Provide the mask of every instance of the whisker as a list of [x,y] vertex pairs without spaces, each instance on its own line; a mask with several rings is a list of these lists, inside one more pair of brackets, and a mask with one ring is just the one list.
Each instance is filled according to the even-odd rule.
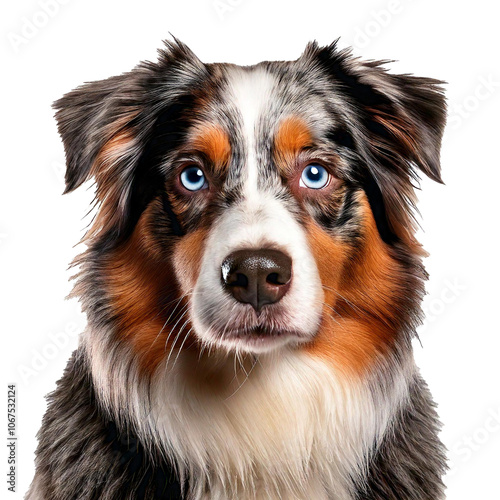
[[331,287],[322,284],[323,288],[330,291],[334,293],[348,304],[353,308],[358,310],[358,311],[362,313],[363,311],[360,307],[353,303],[343,295],[337,290]]
[[[168,343],[169,340],[172,334],[177,326],[186,315],[188,312],[188,308],[186,307],[182,309],[184,311],[177,321],[171,329],[165,341],[165,350],[166,350]],[[186,323],[190,320],[186,320],[186,322],[184,323]]]
[[[184,338],[178,350],[178,352],[175,359],[173,364],[171,370],[173,370],[175,366],[183,347],[192,330],[192,328],[191,327],[187,333],[186,333]],[[167,366],[168,364],[168,358],[167,360]]]
[[[192,293],[188,292],[180,297],[180,298],[176,299],[178,303],[176,305],[174,309],[164,323],[158,334],[157,334],[155,338],[152,342],[147,351],[148,352],[151,350],[155,342],[156,342],[163,332],[166,326],[172,317],[176,310],[179,305],[184,298],[191,294]],[[181,310],[181,312],[184,308],[184,306]],[[157,317],[160,313],[158,313]]]
[[241,388],[246,382],[249,378],[252,372],[258,361],[258,356],[256,356],[253,364],[248,373],[245,370],[240,361],[240,364],[243,370],[246,374],[246,376],[244,380],[243,381],[231,395],[227,397],[224,401],[226,401],[235,395]]
[[173,342],[170,348],[165,367],[166,368],[168,367],[169,361],[171,357],[174,350],[176,344],[183,330],[187,324],[188,324],[189,320],[186,320],[180,329]]

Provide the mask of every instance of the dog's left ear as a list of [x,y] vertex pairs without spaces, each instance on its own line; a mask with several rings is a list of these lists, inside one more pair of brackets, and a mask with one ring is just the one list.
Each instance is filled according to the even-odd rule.
[[[372,179],[371,192],[378,189],[387,230],[397,239],[415,244],[414,236],[415,228],[413,213],[415,201],[414,184],[419,178],[419,170],[435,181],[442,182],[440,171],[440,153],[441,141],[446,118],[446,103],[440,81],[408,75],[396,75],[388,73],[382,66],[385,61],[372,61],[364,62],[354,57],[349,50],[338,51],[335,43],[321,49],[315,44],[309,45],[303,57],[313,57],[329,74],[331,83],[340,96],[345,96],[345,118],[358,156],[363,163],[368,177]],[[376,210],[381,211],[380,205]]]

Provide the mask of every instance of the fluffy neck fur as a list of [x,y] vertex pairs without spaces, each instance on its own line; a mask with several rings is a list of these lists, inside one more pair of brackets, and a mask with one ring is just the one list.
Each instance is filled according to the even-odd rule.
[[159,451],[175,465],[182,481],[189,479],[188,499],[204,499],[208,490],[210,499],[222,499],[335,498],[340,500],[353,498],[353,485],[363,480],[369,458],[390,426],[391,419],[407,397],[407,382],[414,370],[409,357],[403,363],[381,366],[363,381],[341,372],[332,364],[300,351],[290,351],[248,359],[213,354],[200,356],[188,350],[174,353],[167,365],[161,365],[151,379],[141,376],[131,352],[116,352],[120,347],[103,346],[104,340],[96,342],[96,332],[87,332],[84,344],[91,363],[93,377],[101,402],[118,424],[124,427],[131,425],[145,445],[155,454]]

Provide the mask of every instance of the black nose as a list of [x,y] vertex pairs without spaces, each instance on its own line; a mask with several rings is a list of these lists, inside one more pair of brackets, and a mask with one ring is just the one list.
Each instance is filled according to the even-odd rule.
[[225,288],[239,302],[251,304],[258,313],[264,305],[278,302],[287,292],[290,287],[292,274],[292,260],[281,251],[270,249],[261,249],[259,250],[239,250],[228,255],[222,264],[222,281]]

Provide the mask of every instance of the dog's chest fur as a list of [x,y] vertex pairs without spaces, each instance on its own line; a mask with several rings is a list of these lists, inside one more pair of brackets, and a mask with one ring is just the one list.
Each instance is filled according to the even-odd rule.
[[[298,352],[265,357],[239,365],[239,360],[204,363],[192,360],[190,352],[186,352],[157,374],[151,386],[151,399],[149,407],[138,392],[110,393],[103,387],[98,388],[103,397],[117,404],[123,398],[135,402],[132,412],[140,439],[163,449],[177,466],[181,476],[189,479],[191,499],[278,499],[335,498],[340,500],[353,498],[353,488],[365,471],[368,457],[385,432],[389,419],[405,395],[405,383],[403,375],[397,380],[390,395],[374,394],[367,384],[337,374],[331,364]],[[126,388],[125,383],[112,386]],[[110,374],[112,380],[120,375]]]

